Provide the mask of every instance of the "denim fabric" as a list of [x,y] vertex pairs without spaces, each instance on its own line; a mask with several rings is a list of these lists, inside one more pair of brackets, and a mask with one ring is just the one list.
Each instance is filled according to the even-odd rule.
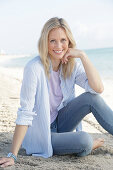
[[73,131],[81,120],[88,114],[91,112],[102,127],[111,134],[113,135],[113,112],[100,96],[101,95],[96,94],[92,94],[88,92],[85,92],[68,103],[68,105],[61,109],[58,114],[57,118],[51,125],[51,133],[53,150],[53,154],[63,155],[66,154],[71,154],[73,153],[78,156],[83,156],[87,155],[91,152],[93,144],[93,142],[92,138],[88,133],[81,131],[77,132],[73,132]]
[[57,117],[51,125],[51,132],[57,132]]

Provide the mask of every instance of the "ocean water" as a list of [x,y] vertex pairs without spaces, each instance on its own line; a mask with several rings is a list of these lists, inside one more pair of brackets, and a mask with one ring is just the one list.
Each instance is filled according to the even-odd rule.
[[112,78],[113,80],[113,48],[101,48],[99,49],[85,50],[85,51],[89,58],[92,62],[93,64],[97,69],[101,75],[102,77],[107,78]]
[[[97,69],[102,77],[107,78],[113,79],[113,48],[97,48],[99,49],[94,49],[84,50],[93,64]],[[28,61],[32,59],[32,58],[36,56],[37,55],[33,55],[29,57],[26,57],[28,56],[19,58],[11,59],[4,62],[6,63],[2,63],[2,66],[7,67],[24,67]]]

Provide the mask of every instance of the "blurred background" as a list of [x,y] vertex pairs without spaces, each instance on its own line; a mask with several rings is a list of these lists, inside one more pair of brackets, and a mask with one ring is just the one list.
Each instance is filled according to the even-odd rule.
[[45,22],[52,17],[58,16],[59,17],[63,17],[68,23],[73,33],[75,40],[77,43],[77,47],[81,49],[91,49],[100,48],[113,47],[113,0],[53,0],[40,0],[42,1],[36,0],[0,0],[0,49],[2,53],[11,54],[33,54],[37,53],[37,42],[39,38],[41,30]]
[[27,62],[34,56],[38,55],[37,43],[41,32],[41,30],[46,21],[52,17],[63,17],[68,23],[71,29],[77,44],[77,48],[84,50],[97,68],[102,76],[112,78],[113,76],[113,66],[110,64],[113,63],[113,1],[111,0],[50,0],[40,0],[42,1],[36,0],[0,0],[0,55],[1,53],[0,60],[0,66],[9,67],[24,67]]

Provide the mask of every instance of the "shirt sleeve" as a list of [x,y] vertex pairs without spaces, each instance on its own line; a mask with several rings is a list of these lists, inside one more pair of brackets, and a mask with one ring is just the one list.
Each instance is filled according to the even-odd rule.
[[85,89],[86,92],[89,92],[95,94],[99,94],[93,90],[90,86],[88,82],[88,79],[83,66],[82,63],[76,62],[76,69],[75,80],[75,84],[76,84]]
[[24,70],[23,79],[21,88],[20,97],[20,106],[22,107],[18,108],[17,115],[16,124],[21,125],[27,125],[32,126],[32,124],[33,116],[36,115],[34,111],[33,113],[33,111],[35,100],[36,91],[37,85],[37,76],[36,74],[33,65],[32,67],[30,66],[26,66]]

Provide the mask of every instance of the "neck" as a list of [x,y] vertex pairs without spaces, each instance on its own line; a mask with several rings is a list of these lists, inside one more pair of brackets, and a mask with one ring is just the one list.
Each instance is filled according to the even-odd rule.
[[61,61],[59,60],[55,60],[51,58],[49,59],[51,59],[53,71],[58,71]]

